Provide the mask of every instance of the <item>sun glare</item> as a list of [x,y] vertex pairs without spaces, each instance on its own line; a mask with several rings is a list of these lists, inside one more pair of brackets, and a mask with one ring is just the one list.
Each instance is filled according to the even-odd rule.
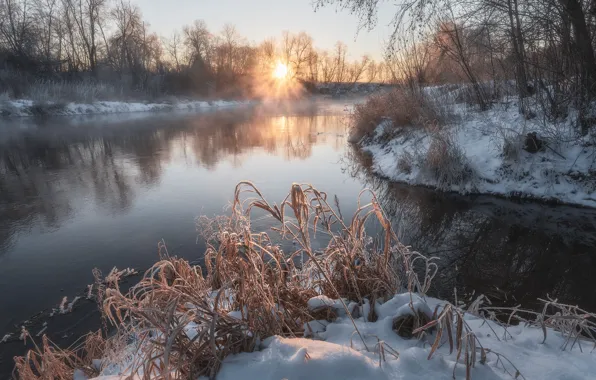
[[276,79],[285,79],[288,75],[288,66],[280,62],[278,62],[274,70],[273,75]]

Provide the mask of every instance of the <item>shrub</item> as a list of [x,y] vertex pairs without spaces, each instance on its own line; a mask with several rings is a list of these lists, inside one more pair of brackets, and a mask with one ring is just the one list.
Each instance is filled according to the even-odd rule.
[[506,161],[517,161],[520,155],[523,148],[523,138],[519,135],[515,134],[513,135],[507,135],[503,136],[502,149],[502,155]]
[[433,122],[441,125],[445,123],[447,118],[443,111],[428,95],[424,95],[422,91],[413,91],[403,87],[399,87],[391,91],[380,94],[371,95],[366,102],[355,106],[351,119],[351,128],[349,141],[354,143],[359,141],[365,136],[370,136],[380,123],[385,119],[390,121],[393,128],[424,126],[429,122]]
[[431,136],[431,142],[424,160],[422,166],[425,172],[435,181],[438,188],[444,190],[448,190],[453,185],[462,185],[473,179],[474,175],[474,170],[470,165],[467,158],[463,152],[451,138],[448,134],[437,132]]
[[408,174],[412,173],[414,159],[415,159],[413,155],[409,152],[408,151],[404,151],[398,158],[397,165],[398,170],[403,173]]
[[104,83],[88,81],[71,82],[61,81],[45,81],[37,81],[30,86],[27,90],[26,97],[38,102],[65,101],[70,101],[82,103],[90,103],[99,100],[112,100],[122,98],[122,91],[111,85]]
[[63,103],[43,102],[37,101],[28,109],[32,114],[36,116],[53,115],[60,114],[64,109],[66,105]]

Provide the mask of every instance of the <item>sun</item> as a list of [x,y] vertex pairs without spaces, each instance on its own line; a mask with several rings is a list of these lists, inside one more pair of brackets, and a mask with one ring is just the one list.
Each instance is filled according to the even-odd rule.
[[273,76],[277,79],[285,79],[288,75],[288,66],[280,62],[278,62],[273,72]]

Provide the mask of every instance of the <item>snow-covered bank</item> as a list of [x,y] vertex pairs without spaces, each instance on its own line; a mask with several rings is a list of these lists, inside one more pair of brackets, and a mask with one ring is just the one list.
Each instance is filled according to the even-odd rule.
[[[440,313],[446,302],[430,298],[424,299],[414,294],[402,293],[383,303],[377,303],[374,308],[378,318],[375,323],[366,320],[370,307],[368,303],[361,307],[352,304],[356,325],[364,340],[360,339],[351,320],[346,314],[340,302],[326,302],[339,315],[332,323],[325,320],[309,322],[305,329],[307,338],[286,338],[275,336],[263,340],[254,351],[227,356],[216,378],[220,380],[268,380],[291,379],[299,380],[316,379],[328,380],[365,379],[434,379],[466,378],[466,362],[472,362],[469,374],[471,379],[528,379],[577,380],[591,378],[596,370],[596,355],[590,342],[577,342],[573,348],[567,338],[549,328],[522,325],[505,327],[499,323],[466,313],[462,328],[466,337],[458,344],[462,347],[461,353],[457,348],[458,342],[452,342],[452,349],[446,335],[456,331],[456,326],[450,331],[442,331],[442,338],[436,329],[419,340],[402,338],[394,328],[394,321],[399,317],[412,315],[414,310],[424,313],[430,320],[435,309]],[[127,368],[136,358],[130,355],[119,363],[95,362],[104,368],[97,379],[114,380],[127,375]],[[206,331],[208,326],[200,327],[194,324],[186,330],[189,338]],[[468,338],[474,339],[474,348],[465,346]],[[438,337],[439,343],[435,352],[432,345]],[[241,312],[230,312],[239,318]],[[78,379],[86,379],[80,372]]]
[[[389,121],[384,122],[376,128],[373,136],[366,137],[359,142],[361,148],[372,155],[374,172],[391,180],[416,185],[423,185],[448,191],[534,198],[592,207],[596,207],[596,136],[578,137],[569,122],[554,123],[543,120],[540,115],[529,120],[519,113],[516,101],[510,101],[495,105],[492,109],[484,112],[469,109],[464,105],[449,106],[454,118],[448,125],[438,128],[393,128]],[[429,153],[442,155],[449,151],[456,162],[443,162],[433,171],[428,168]],[[524,150],[528,133],[536,132],[543,145],[536,154]]]
[[22,117],[40,115],[79,115],[145,112],[182,111],[192,111],[226,107],[251,104],[254,102],[248,101],[226,101],[222,100],[212,101],[182,101],[151,103],[131,102],[109,101],[99,101],[91,103],[53,103],[49,102],[43,103],[36,102],[32,100],[7,100],[0,103],[0,116],[11,116]]

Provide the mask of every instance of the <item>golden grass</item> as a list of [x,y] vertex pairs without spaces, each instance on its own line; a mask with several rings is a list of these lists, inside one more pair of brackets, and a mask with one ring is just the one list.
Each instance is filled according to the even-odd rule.
[[76,369],[83,371],[86,375],[91,376],[98,375],[98,371],[93,366],[91,361],[95,358],[102,357],[106,349],[107,342],[102,337],[100,332],[86,334],[74,345],[66,349],[61,349],[44,335],[39,345],[33,340],[34,349],[27,352],[25,356],[19,357],[15,357],[15,372],[19,379],[33,379],[48,380],[52,379],[61,380],[72,380]]
[[[44,336],[41,345],[16,359],[16,373],[20,379],[71,379],[76,368],[92,375],[101,370],[92,366],[92,359],[105,358],[109,362],[126,366],[125,373],[143,378],[183,379],[204,376],[214,378],[226,357],[231,354],[253,351],[260,341],[270,336],[301,337],[305,335],[304,327],[309,321],[324,319],[331,321],[337,318],[337,311],[325,307],[309,310],[307,303],[310,298],[321,294],[340,301],[366,349],[374,349],[384,358],[385,354],[400,355],[382,341],[374,348],[367,346],[353,318],[359,317],[346,307],[345,300],[370,303],[387,301],[403,288],[425,295],[438,269],[432,260],[400,244],[374,194],[365,192],[359,194],[357,210],[350,220],[344,220],[336,197],[331,203],[326,194],[309,185],[293,184],[289,193],[279,204],[271,204],[251,182],[241,182],[236,186],[231,216],[197,219],[197,229],[207,242],[204,268],[191,265],[188,261],[170,256],[164,244],[159,245],[161,260],[148,269],[138,284],[124,294],[118,285],[121,276],[114,270],[102,281],[95,271],[97,298],[105,320],[118,329],[116,336],[106,340],[98,333],[89,335],[75,348],[60,350]],[[481,346],[463,318],[464,310],[448,304],[430,320],[413,310],[418,317],[397,319],[392,323],[396,333],[405,337],[416,336],[432,343],[429,359],[445,341],[458,351],[458,362],[466,363],[467,378],[476,362],[484,362],[488,353],[494,354],[503,363],[509,361],[501,355]],[[594,333],[594,316],[578,308],[549,302],[543,313],[534,314],[541,327],[549,327],[568,334],[572,349],[584,336]],[[270,216],[278,224],[270,232],[254,232],[251,227],[251,215],[257,210]],[[372,217],[382,226],[382,238],[375,245],[366,233],[366,224]],[[477,301],[467,311],[486,318],[495,316],[497,311]],[[314,251],[312,244],[315,234],[324,234],[328,242],[324,249]],[[281,237],[297,242],[293,251],[285,253],[277,243]],[[558,308],[558,314],[547,317],[547,308]],[[520,317],[523,311],[516,309],[510,315]],[[368,320],[377,320],[372,307]],[[365,194],[372,200],[364,203]]]
[[365,136],[370,136],[379,124],[385,120],[391,122],[391,128],[396,129],[407,127],[424,127],[429,123],[443,124],[447,118],[444,111],[427,96],[421,90],[413,91],[405,87],[399,87],[385,93],[375,94],[368,97],[366,102],[355,105],[354,110],[351,117],[352,125],[350,136],[350,141],[355,143]]

